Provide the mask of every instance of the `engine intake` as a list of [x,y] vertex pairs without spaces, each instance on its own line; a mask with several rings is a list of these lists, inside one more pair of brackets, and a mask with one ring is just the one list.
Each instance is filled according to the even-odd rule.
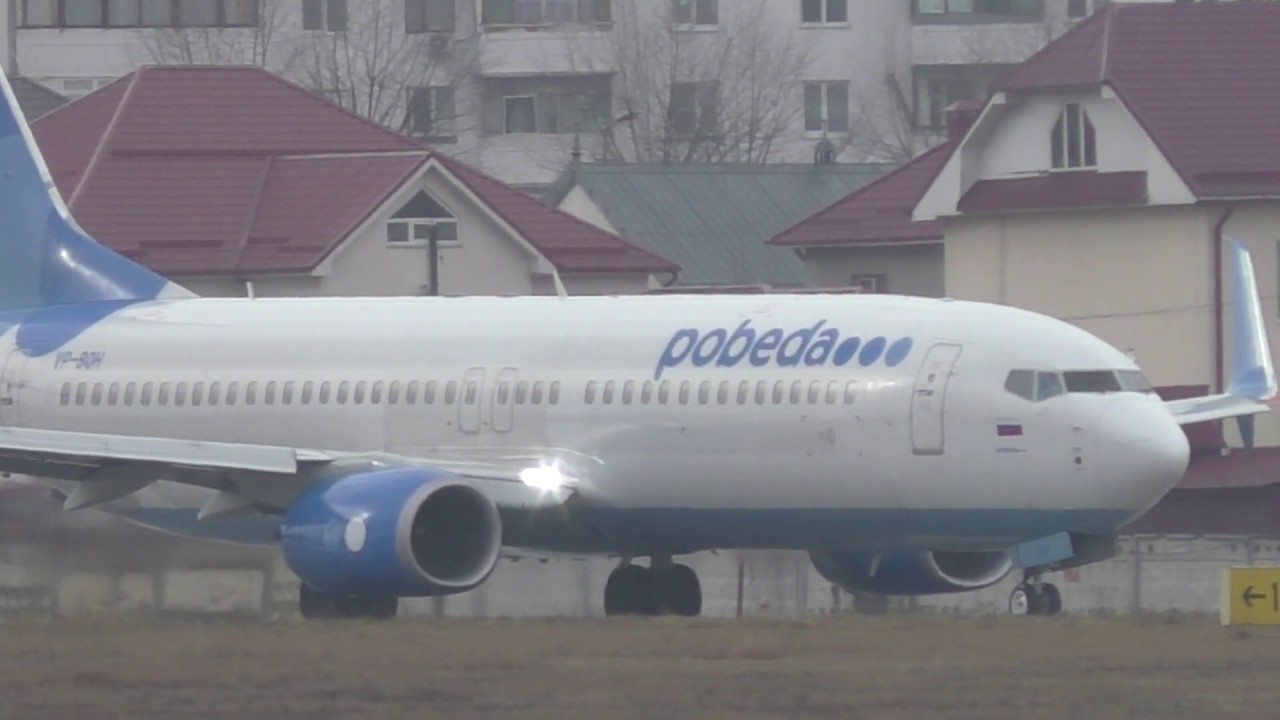
[[877,562],[877,554],[863,551],[822,551],[810,553],[811,560],[819,573],[827,580],[847,591],[886,595],[919,595],[948,593],[979,589],[993,585],[1003,579],[1013,567],[1012,555],[1006,551],[976,551],[972,552],[940,551],[911,552],[903,551],[881,553]]
[[495,567],[502,545],[501,521],[495,504],[477,489],[448,473],[428,468],[397,468],[359,473],[319,484],[305,492],[289,509],[282,524],[281,541],[286,563],[306,584],[326,593],[357,595],[434,596],[464,592],[481,584]]

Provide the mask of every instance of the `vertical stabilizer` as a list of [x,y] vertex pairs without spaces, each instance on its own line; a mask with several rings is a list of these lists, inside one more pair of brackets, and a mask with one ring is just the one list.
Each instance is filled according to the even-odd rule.
[[5,73],[0,72],[3,102],[0,106],[0,311],[32,309],[85,302],[143,300],[165,296],[178,297],[191,294],[158,275],[94,241],[75,222],[54,183]]

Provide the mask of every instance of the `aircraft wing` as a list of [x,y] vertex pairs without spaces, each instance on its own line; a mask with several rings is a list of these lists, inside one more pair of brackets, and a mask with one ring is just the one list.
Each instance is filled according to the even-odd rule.
[[1185,424],[1257,414],[1271,409],[1266,403],[1277,397],[1277,382],[1250,254],[1240,242],[1231,238],[1223,238],[1229,275],[1228,328],[1230,335],[1228,384],[1225,392],[1203,397],[1166,401],[1165,406],[1180,424]]
[[426,458],[411,458],[385,453],[351,453],[276,446],[7,427],[0,427],[0,471],[77,483],[64,505],[71,511],[118,499],[156,481],[165,480],[222,491],[218,507],[237,506],[234,479],[248,477],[271,480],[281,498],[296,496],[317,481],[382,467],[420,465],[448,471],[477,485],[500,507],[527,509],[563,504],[573,492],[568,483],[541,485],[527,474],[530,468],[544,469],[548,461],[562,461],[555,453],[534,449],[522,453],[508,450]]

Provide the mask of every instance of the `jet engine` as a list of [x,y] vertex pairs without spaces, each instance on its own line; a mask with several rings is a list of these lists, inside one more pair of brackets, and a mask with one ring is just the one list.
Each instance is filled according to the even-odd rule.
[[357,473],[316,485],[300,496],[286,512],[280,533],[285,562],[306,584],[322,592],[341,595],[434,596],[465,592],[484,582],[496,564],[502,544],[501,520],[495,504],[483,493],[455,476],[430,468],[408,467]]
[[1007,551],[975,551],[969,552],[947,551],[899,551],[880,553],[857,551],[816,551],[810,553],[811,560],[822,577],[847,591],[884,595],[919,595],[949,593],[980,589],[995,584],[1004,578],[1013,567],[1012,555]]

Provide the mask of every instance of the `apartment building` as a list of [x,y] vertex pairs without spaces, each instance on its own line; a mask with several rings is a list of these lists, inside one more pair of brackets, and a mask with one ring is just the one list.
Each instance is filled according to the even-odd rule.
[[254,64],[287,77],[385,125],[403,130],[509,183],[532,188],[550,183],[575,153],[587,162],[807,162],[823,139],[842,162],[905,160],[942,139],[945,107],[958,100],[984,96],[990,82],[1098,8],[1103,0],[358,0],[5,0],[8,68],[74,98],[146,64]]

